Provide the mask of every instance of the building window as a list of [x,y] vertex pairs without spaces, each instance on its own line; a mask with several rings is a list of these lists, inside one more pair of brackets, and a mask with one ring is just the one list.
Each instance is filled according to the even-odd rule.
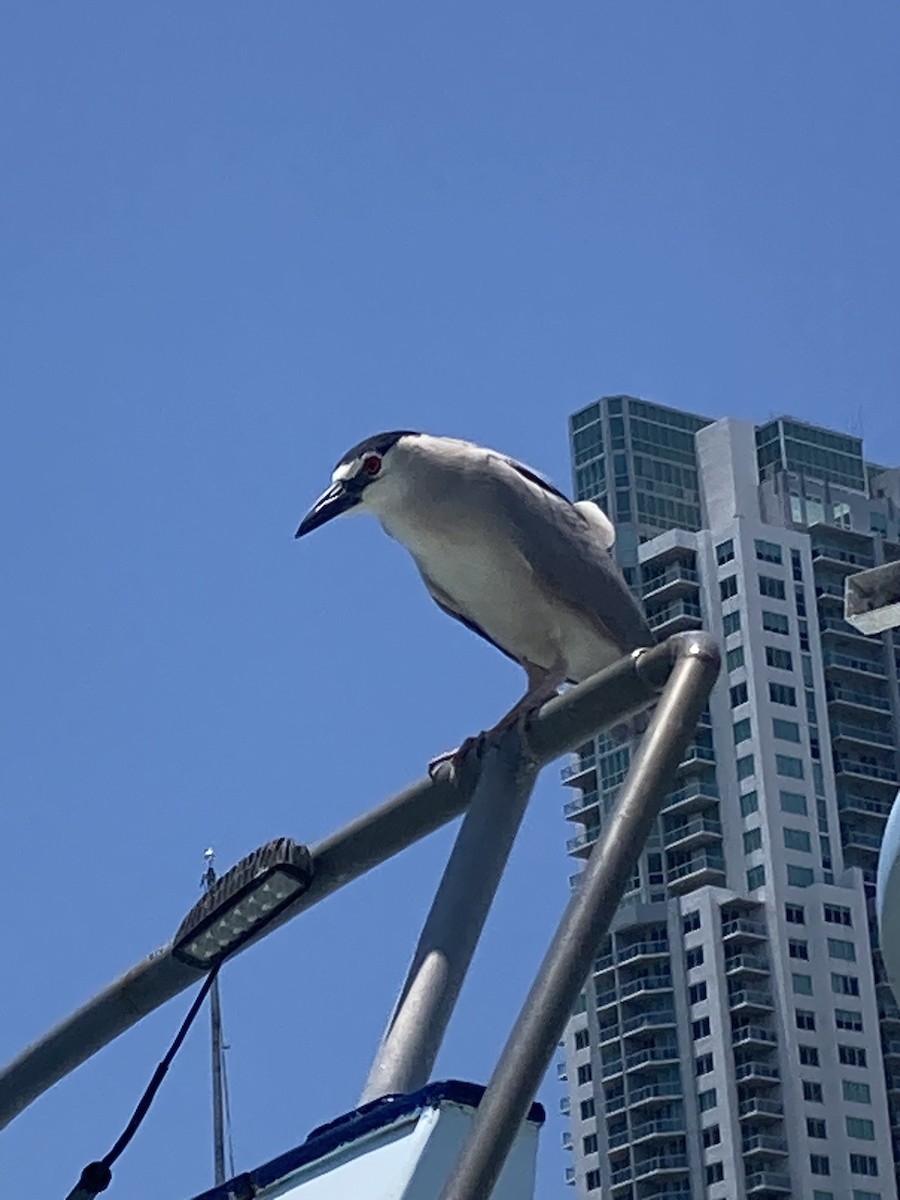
[[714,1061],[712,1053],[706,1053],[695,1058],[695,1075],[698,1077],[711,1072],[714,1068]]
[[785,905],[785,918],[788,923],[803,925],[805,924],[805,911],[802,905],[787,903]]
[[753,891],[765,885],[766,879],[765,868],[762,863],[747,870],[746,875],[748,891]]
[[799,1009],[795,1009],[795,1015],[796,1025],[799,1030],[810,1031],[814,1031],[816,1027],[815,1013],[811,1010]]
[[586,1120],[594,1117],[596,1111],[594,1098],[582,1101],[580,1104],[580,1114],[581,1120]]
[[735,559],[733,539],[729,539],[715,546],[715,552],[717,565],[722,566]]
[[753,754],[737,758],[736,766],[738,779],[742,780],[751,776],[755,773],[755,763]]
[[704,947],[701,945],[687,949],[685,956],[686,967],[690,969],[701,965],[704,960]]
[[692,1005],[706,1000],[708,995],[708,987],[706,981],[701,981],[697,983],[689,986],[689,1003]]
[[832,904],[824,904],[824,918],[827,923],[838,924],[852,928],[852,915],[850,907]]
[[852,962],[856,961],[855,947],[853,942],[844,939],[828,938],[827,940],[828,952],[830,957]]
[[806,1117],[806,1125],[807,1135],[811,1138],[819,1139],[823,1140],[827,1138],[827,1130],[826,1121],[823,1119]]
[[710,1018],[706,1016],[692,1022],[692,1034],[693,1040],[698,1040],[704,1037],[710,1036],[711,1031]]
[[836,994],[859,996],[860,992],[858,978],[850,975],[831,973],[831,985],[832,991]]
[[[882,1200],[882,1196],[881,1192],[875,1192],[864,1189],[853,1189],[852,1196],[852,1200]],[[813,1200],[818,1200],[818,1197],[814,1195]],[[829,1200],[833,1200],[832,1196]]]
[[802,851],[807,853],[811,852],[811,842],[810,835],[805,831],[793,828],[785,827],[783,830],[783,840],[786,849]]
[[707,1187],[724,1180],[724,1167],[722,1161],[716,1161],[706,1165],[705,1172],[705,1176]]
[[773,682],[769,682],[768,687],[770,699],[773,703],[793,707],[797,705],[795,689],[788,685]]
[[779,793],[781,811],[792,814],[806,816],[808,815],[807,802],[806,798],[801,794],[782,790]]
[[755,548],[756,558],[760,561],[768,562],[781,565],[782,561],[782,551],[780,545],[765,540],[755,539]]
[[596,1169],[592,1169],[587,1172],[585,1177],[586,1189],[589,1191],[601,1189],[601,1180],[600,1171]]
[[805,974],[798,974],[794,973],[792,976],[792,989],[795,994],[804,995],[813,995],[812,977]]
[[871,1097],[869,1085],[865,1083],[842,1079],[842,1091],[843,1099],[849,1102],[871,1104]]
[[855,1174],[875,1177],[879,1174],[877,1159],[873,1156],[854,1154],[850,1153],[850,1171]]
[[804,779],[804,772],[802,760],[794,756],[776,754],[775,757],[777,773],[783,777]]
[[590,1042],[590,1036],[588,1028],[584,1028],[577,1031],[574,1038],[574,1046],[575,1050],[579,1050],[587,1048]]
[[867,1064],[866,1050],[862,1047],[851,1045],[839,1044],[838,1048],[839,1054],[839,1062],[843,1065],[848,1065],[862,1068],[866,1068]]
[[585,1155],[595,1153],[598,1151],[598,1135],[595,1133],[591,1133],[583,1138],[583,1152]]
[[784,581],[774,577],[763,575],[759,575],[758,579],[759,589],[759,593],[762,597],[773,598],[782,601],[786,599],[786,593]]
[[806,1044],[800,1044],[798,1048],[799,1058],[800,1064],[804,1066],[820,1067],[818,1048],[814,1046]]
[[719,581],[720,597],[721,601],[724,602],[738,594],[738,584],[736,575],[730,575]]
[[592,1067],[590,1063],[586,1063],[577,1068],[577,1084],[582,1085],[592,1080]]
[[809,1102],[823,1103],[823,1093],[822,1084],[807,1080],[802,1080],[803,1099]]
[[744,681],[741,682],[731,687],[729,691],[731,707],[736,707],[748,701],[748,684]]
[[793,669],[791,652],[780,648],[766,645],[765,649],[767,666],[781,670],[790,671]]
[[846,1127],[848,1136],[864,1140],[875,1141],[874,1121],[868,1119],[848,1116],[846,1119]]
[[701,1113],[709,1110],[717,1105],[717,1095],[715,1087],[700,1092],[698,1096],[698,1106]]
[[817,1189],[814,1189],[812,1193],[812,1200],[835,1200],[834,1193],[830,1191],[826,1191]]
[[796,743],[800,743],[800,731],[798,723],[778,718],[773,718],[773,733],[776,738],[789,741]]
[[762,615],[762,629],[767,632],[784,635],[789,635],[790,630],[789,625],[789,619],[784,614],[763,610]]
[[736,633],[741,629],[741,617],[740,610],[737,609],[723,615],[723,632],[726,637]]
[[812,868],[799,866],[794,864],[787,864],[787,883],[791,886],[803,888],[811,886],[814,881],[814,873]]
[[802,565],[801,556],[798,550],[792,548],[791,552],[792,576],[795,581],[802,581]]
[[758,798],[756,790],[742,795],[739,797],[740,810],[742,817],[747,817],[758,811]]
[[701,915],[699,909],[695,909],[683,915],[682,926],[685,935],[698,929],[701,927]]
[[791,958],[805,960],[809,960],[808,945],[807,941],[798,939],[790,939],[788,943],[789,955]]
[[812,1174],[816,1175],[825,1176],[830,1175],[830,1165],[828,1156],[814,1154],[810,1154],[810,1169]]
[[760,849],[762,845],[761,830],[760,826],[755,828],[744,832],[743,837],[743,846],[744,854],[749,854]]
[[752,734],[751,722],[749,718],[745,718],[733,724],[733,734],[735,746],[751,738]]
[[848,1010],[837,1008],[835,1010],[835,1024],[837,1029],[856,1032],[863,1032],[863,1024],[861,1012],[856,1010]]
[[732,672],[743,666],[745,661],[743,647],[739,645],[731,649],[726,651],[726,657],[725,659],[727,672]]
[[720,1125],[715,1124],[702,1129],[702,1136],[703,1146],[706,1148],[719,1144],[721,1141]]

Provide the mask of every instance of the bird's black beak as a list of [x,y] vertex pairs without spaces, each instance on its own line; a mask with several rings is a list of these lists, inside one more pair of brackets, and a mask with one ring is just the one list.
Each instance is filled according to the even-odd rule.
[[334,483],[321,495],[301,522],[295,534],[295,538],[301,537],[347,511],[359,503],[360,493],[356,490],[348,489],[343,482],[339,481]]

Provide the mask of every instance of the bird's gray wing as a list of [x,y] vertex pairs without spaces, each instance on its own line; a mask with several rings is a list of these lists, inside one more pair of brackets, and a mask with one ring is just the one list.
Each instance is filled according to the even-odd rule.
[[617,565],[598,538],[593,524],[579,508],[542,480],[510,461],[511,470],[504,481],[499,479],[496,503],[510,525],[510,532],[534,574],[535,580],[553,601],[580,612],[625,653],[637,648],[654,645],[655,640],[640,606],[630,591]]
[[513,661],[518,663],[519,661],[512,653],[492,638],[477,624],[454,607],[450,597],[429,578],[420,568],[420,573],[428,591],[432,598],[441,610],[451,617],[457,620],[474,633],[480,636]]

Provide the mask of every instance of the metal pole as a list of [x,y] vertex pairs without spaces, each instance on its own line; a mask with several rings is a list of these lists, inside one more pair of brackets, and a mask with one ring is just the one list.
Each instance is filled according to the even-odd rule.
[[[214,1181],[216,1185],[224,1184],[226,1178],[225,1165],[222,1058],[223,1051],[222,1035],[221,1007],[218,974],[212,984],[210,992],[211,1072],[213,1119],[213,1141]],[[207,866],[202,881],[208,891],[212,888],[217,878],[214,866],[214,851],[210,848],[205,851]]]
[[214,1180],[216,1185],[222,1184],[226,1181],[225,1164],[222,1060],[223,1049],[219,982],[217,977],[213,982],[210,994],[213,1109],[214,1160]]
[[427,1083],[531,794],[537,774],[537,763],[524,753],[520,733],[514,729],[486,752],[473,794],[417,946],[400,995],[371,1068],[359,1105],[389,1094],[413,1092]]
[[440,1200],[482,1200],[490,1195],[517,1133],[525,1117],[587,975],[599,941],[606,932],[686,746],[718,673],[719,657],[715,644],[701,635],[676,664],[624,784],[615,809],[589,859],[578,889],[574,892],[484,1094],[462,1153],[440,1195]]
[[[0,1130],[37,1097],[149,1013],[202,978],[204,973],[173,958],[170,942],[148,956],[29,1047],[0,1072]],[[456,784],[442,776],[435,780],[425,778],[311,847],[314,875],[309,890],[259,935],[263,936],[458,816],[468,805],[474,784]],[[634,713],[653,701],[683,649],[683,639],[707,636],[678,634],[658,646],[626,657],[546,705],[528,727],[528,744],[540,765],[579,745],[599,729]]]

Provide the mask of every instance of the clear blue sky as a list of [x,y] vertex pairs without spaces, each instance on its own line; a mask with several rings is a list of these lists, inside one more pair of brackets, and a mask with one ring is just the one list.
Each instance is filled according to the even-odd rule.
[[[899,15],[894,4],[571,2],[563,6],[394,3],[10,3],[0,33],[2,338],[4,570],[2,761],[4,869],[0,1057],[5,1060],[170,936],[197,897],[204,847],[213,844],[223,868],[277,834],[312,842],[422,774],[428,758],[495,718],[520,692],[519,671],[432,606],[403,552],[366,521],[340,523],[295,545],[293,529],[343,449],[369,433],[398,425],[471,437],[509,451],[568,484],[566,415],[604,392],[625,391],[707,413],[761,420],[778,411],[864,433],[873,458],[900,463]],[[353,1106],[449,846],[449,833],[406,853],[228,966],[223,977],[238,1168],[246,1169],[302,1140],[311,1127]],[[439,1074],[485,1080],[567,895],[562,788],[546,771],[439,1066]],[[189,1003],[182,995],[37,1101],[0,1139],[4,1195],[60,1199],[117,1135]],[[205,1026],[187,1044],[108,1193],[140,1200],[189,1197],[211,1182]],[[565,1196],[555,1078],[540,1093],[551,1113],[541,1154],[539,1200]]]

